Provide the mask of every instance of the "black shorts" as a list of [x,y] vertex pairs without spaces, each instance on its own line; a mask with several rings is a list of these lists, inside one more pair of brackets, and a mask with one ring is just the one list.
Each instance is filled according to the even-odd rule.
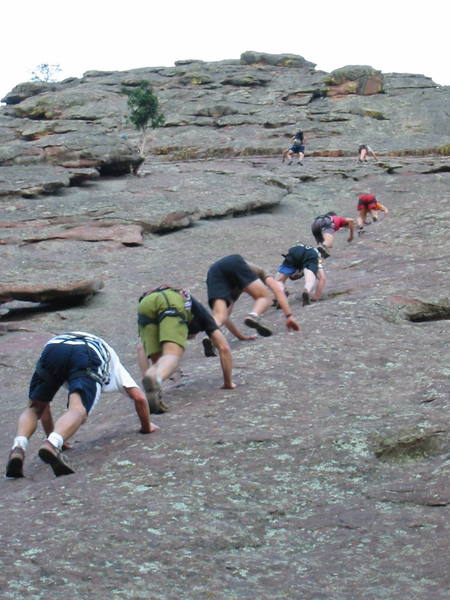
[[295,154],[304,153],[305,148],[303,144],[299,144],[295,143],[288,149]]
[[229,307],[239,296],[245,287],[258,279],[257,275],[253,272],[243,258],[236,254],[227,256],[213,264],[208,271],[207,278],[208,305],[212,308],[215,299],[224,299]]
[[63,343],[51,343],[46,345],[39,359],[37,367],[31,379],[29,389],[29,399],[44,402],[51,402],[57,392],[63,384],[67,384],[69,395],[74,392],[79,392],[83,404],[88,414],[101,394],[101,385],[91,377],[82,373],[85,369],[89,368],[95,371],[100,364],[100,360],[93,350],[89,349],[86,345],[75,345],[62,342]]
[[324,220],[323,218],[319,218],[312,222],[311,230],[314,237],[317,243],[320,244],[324,242],[323,232],[334,234],[335,232],[332,225],[332,221]]
[[302,246],[294,246],[290,248],[282,266],[292,267],[300,271],[306,268],[313,272],[317,276],[319,268],[319,260],[320,256],[318,251],[314,248],[309,246]]

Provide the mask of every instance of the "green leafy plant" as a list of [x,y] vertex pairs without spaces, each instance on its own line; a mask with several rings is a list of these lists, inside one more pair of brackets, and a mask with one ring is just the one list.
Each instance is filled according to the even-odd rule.
[[165,121],[164,117],[160,110],[158,98],[153,91],[152,87],[148,81],[142,79],[136,87],[131,89],[126,87],[121,87],[121,92],[128,96],[129,119],[136,129],[142,131],[142,138],[140,152],[144,156],[147,129],[150,125],[154,129],[163,125]]

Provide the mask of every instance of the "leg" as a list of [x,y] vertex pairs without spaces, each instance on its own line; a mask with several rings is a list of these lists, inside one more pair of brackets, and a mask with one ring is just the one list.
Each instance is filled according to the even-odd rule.
[[48,408],[48,402],[34,401],[30,399],[29,405],[22,413],[19,418],[16,436],[13,443],[13,447],[9,455],[6,470],[6,477],[12,479],[23,477],[23,465],[26,452],[28,448],[28,441],[35,431],[39,420]]
[[252,297],[255,301],[253,305],[252,312],[257,315],[260,316],[268,309],[271,304],[270,296],[267,288],[263,282],[259,279],[257,279],[244,288],[244,291]]
[[180,363],[184,350],[181,346],[173,342],[163,342],[163,347],[162,354],[153,355],[151,356],[152,364],[145,372],[145,376],[148,376],[155,381],[159,378],[163,381],[169,378],[177,369]]
[[30,404],[22,413],[19,418],[17,432],[17,436],[22,436],[28,439],[33,435],[37,427],[38,422],[44,412],[48,408],[48,403],[39,401],[30,400]]
[[228,318],[229,314],[229,310],[226,301],[222,299],[218,298],[213,301],[212,314],[218,326],[221,327],[225,322]]
[[365,210],[363,209],[358,211],[357,220],[358,227],[361,229],[364,227],[366,215],[367,214]]
[[42,461],[50,465],[56,477],[69,474],[74,473],[73,469],[62,454],[62,448],[65,440],[69,439],[80,427],[86,421],[87,415],[87,411],[82,401],[80,393],[76,392],[72,392],[69,396],[69,403],[68,410],[56,421],[54,430],[40,448],[38,454]]
[[317,273],[317,280],[315,292],[313,299],[314,301],[318,301],[320,298],[323,292],[326,282],[326,276],[324,271],[321,267]]
[[327,248],[331,248],[333,247],[334,235],[330,233],[324,232],[323,233],[323,240],[324,238],[323,245],[326,246]]
[[164,380],[168,379],[176,370],[179,366],[184,350],[185,349],[174,342],[162,342],[162,354],[151,354],[152,366],[146,370],[143,379],[143,384],[149,406],[151,413],[162,413],[167,411],[168,407],[163,401],[161,397],[161,386]]
[[87,419],[87,412],[82,402],[80,394],[76,392],[70,394],[69,399],[69,406],[67,412],[58,419],[55,424],[54,432],[59,435],[65,440],[73,436],[80,427]]
[[145,351],[143,344],[141,342],[136,345],[137,357],[138,365],[142,375],[143,376],[149,367],[149,362],[147,357]]
[[285,290],[286,292],[285,283],[288,279],[288,275],[284,273],[278,272],[277,272],[275,276],[275,280],[280,282],[282,283]]
[[254,329],[262,336],[266,337],[272,335],[272,330],[262,322],[260,318],[263,313],[268,309],[272,302],[270,295],[266,286],[259,278],[245,287],[244,291],[250,295],[255,300],[251,311],[244,321],[245,325]]
[[310,297],[314,286],[316,281],[316,277],[313,271],[305,267],[304,270],[304,275],[305,281],[304,286],[304,290],[302,294],[303,306],[310,305]]

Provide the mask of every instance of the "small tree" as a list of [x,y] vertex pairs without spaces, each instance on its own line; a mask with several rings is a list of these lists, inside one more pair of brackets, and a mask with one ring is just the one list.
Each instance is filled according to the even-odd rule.
[[57,73],[61,72],[61,68],[59,64],[49,65],[51,64],[43,63],[36,66],[34,71],[32,71],[31,81],[55,82]]
[[136,88],[130,89],[126,87],[122,87],[121,91],[128,96],[129,119],[136,129],[142,131],[142,138],[140,150],[141,155],[144,155],[146,138],[146,131],[149,125],[154,129],[163,125],[165,121],[163,115],[160,111],[158,98],[154,93],[152,87],[148,81],[142,80]]

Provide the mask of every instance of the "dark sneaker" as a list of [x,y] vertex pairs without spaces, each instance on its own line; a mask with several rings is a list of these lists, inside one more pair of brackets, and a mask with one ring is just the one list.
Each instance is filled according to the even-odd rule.
[[305,290],[302,294],[302,300],[303,306],[310,305],[311,303],[311,301],[309,292]]
[[56,477],[71,474],[75,472],[69,464],[67,460],[60,450],[54,446],[47,439],[40,448],[38,454],[42,461],[50,465]]
[[204,352],[205,357],[213,357],[217,356],[217,355],[214,349],[214,346],[210,338],[206,336],[202,341]]
[[372,219],[375,224],[378,220],[378,217],[376,216],[372,216]]
[[331,255],[329,251],[326,247],[322,246],[318,246],[317,249],[319,252],[322,258],[326,259],[327,258]]
[[8,461],[6,469],[6,478],[12,479],[24,477],[23,472],[23,465],[25,457],[25,452],[20,446],[16,446],[16,447],[12,449],[9,455]]
[[256,330],[258,334],[264,337],[268,337],[272,335],[272,331],[265,325],[261,321],[260,317],[256,317],[252,315],[248,315],[244,321],[245,325]]
[[147,400],[149,407],[151,413],[156,414],[161,414],[168,411],[169,407],[166,405],[162,399],[162,394],[160,386],[158,382],[154,382],[149,376],[145,376],[142,381]]

